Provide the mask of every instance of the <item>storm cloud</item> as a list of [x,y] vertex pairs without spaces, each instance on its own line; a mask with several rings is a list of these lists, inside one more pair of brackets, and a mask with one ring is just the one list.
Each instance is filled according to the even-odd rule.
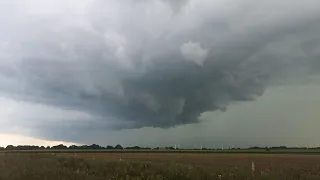
[[[50,5],[38,0],[24,2],[17,0],[9,1],[1,0],[0,35],[0,96],[10,99],[70,111],[71,115],[56,117],[57,121],[44,121],[45,116],[34,120],[22,117],[16,118],[33,126],[35,132],[51,138],[61,139],[65,136],[77,137],[82,130],[126,129],[148,127],[166,128],[199,122],[199,117],[206,112],[219,110],[226,111],[229,104],[246,101],[252,101],[263,94],[266,88],[280,84],[295,82],[299,79],[306,79],[318,73],[320,66],[320,3],[315,0],[307,0],[302,3],[285,0],[259,2],[248,0],[233,1],[189,0],[170,1],[164,0],[139,1],[121,0],[102,1],[98,0],[64,3],[59,0]],[[77,112],[79,117],[71,114]]]

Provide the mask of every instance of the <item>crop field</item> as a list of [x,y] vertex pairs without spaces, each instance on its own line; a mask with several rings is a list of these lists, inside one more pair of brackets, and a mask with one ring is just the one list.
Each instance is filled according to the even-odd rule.
[[4,152],[0,153],[0,180],[86,180],[84,179],[93,180],[149,180],[198,180],[269,180],[320,180],[320,155],[314,154],[281,154],[233,153],[227,153],[223,154],[219,153],[174,153],[140,152],[128,151],[125,153],[115,151],[111,153],[95,151],[87,152],[31,152]]

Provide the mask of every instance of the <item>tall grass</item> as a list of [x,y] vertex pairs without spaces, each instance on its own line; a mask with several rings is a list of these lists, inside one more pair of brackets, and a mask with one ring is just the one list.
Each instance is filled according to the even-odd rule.
[[170,160],[154,161],[150,161],[146,160],[142,161],[123,159],[124,160],[91,159],[87,159],[64,156],[57,154],[2,154],[0,157],[0,180],[216,180],[249,180],[253,179],[258,180],[284,180],[288,179],[293,180],[320,180],[320,170],[319,166],[306,164],[299,166],[287,164],[277,164],[259,163],[255,162],[255,174],[252,176],[252,166],[251,161],[247,161],[241,162],[237,161],[233,164],[231,159],[230,162],[212,162],[212,164],[190,163],[183,162],[179,163]]

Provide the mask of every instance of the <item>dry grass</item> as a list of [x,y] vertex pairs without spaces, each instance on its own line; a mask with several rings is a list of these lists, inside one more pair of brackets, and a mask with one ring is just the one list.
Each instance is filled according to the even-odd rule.
[[[7,154],[0,154],[0,180],[82,180],[86,179],[91,180],[106,180],[110,179],[137,180],[165,180],[189,180],[194,179],[207,180],[248,180],[252,179],[261,180],[320,180],[320,156],[314,155],[234,155],[231,154],[225,155],[177,154],[143,154],[139,153],[125,154],[118,153],[116,154],[75,154],[71,156],[71,154],[13,154],[9,153]],[[255,172],[253,177],[251,169],[252,161],[255,161]]]

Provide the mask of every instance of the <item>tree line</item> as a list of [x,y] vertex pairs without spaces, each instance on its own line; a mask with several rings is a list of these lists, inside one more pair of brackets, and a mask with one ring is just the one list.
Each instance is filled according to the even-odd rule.
[[[25,145],[19,145],[17,146],[9,145],[5,147],[0,147],[0,150],[51,150],[102,150],[119,150],[124,149],[139,150],[148,150],[152,149],[157,150],[171,150],[178,149],[180,148],[168,147],[159,147],[153,148],[136,146],[128,147],[123,147],[119,144],[115,146],[108,145],[104,147],[96,144],[88,145],[74,145],[68,146],[61,144],[54,146],[50,146],[44,147],[46,146]],[[224,150],[242,150],[246,149],[251,150],[249,149],[256,150],[262,150],[264,149],[269,151],[270,150],[288,149],[286,150],[295,149],[320,149],[320,147],[313,147],[309,148],[305,147],[293,147],[279,146],[277,147],[259,147],[239,148],[228,148]],[[205,148],[200,149],[203,150],[222,150],[218,148],[215,149]],[[201,150],[199,149],[193,148],[195,149],[183,149],[186,150]]]
[[150,149],[152,148],[135,146],[131,147],[123,147],[119,144],[115,146],[108,145],[104,147],[96,144],[88,145],[79,145],[81,146],[75,145],[68,146],[61,144],[54,146],[46,146],[48,147],[43,146],[25,145],[19,145],[17,146],[9,145],[5,147],[0,147],[0,150],[44,150],[48,149],[47,150],[51,149],[52,150],[69,150],[67,149],[74,150],[102,150],[104,149],[109,150],[116,149],[114,150],[129,149],[145,149],[145,150]]

